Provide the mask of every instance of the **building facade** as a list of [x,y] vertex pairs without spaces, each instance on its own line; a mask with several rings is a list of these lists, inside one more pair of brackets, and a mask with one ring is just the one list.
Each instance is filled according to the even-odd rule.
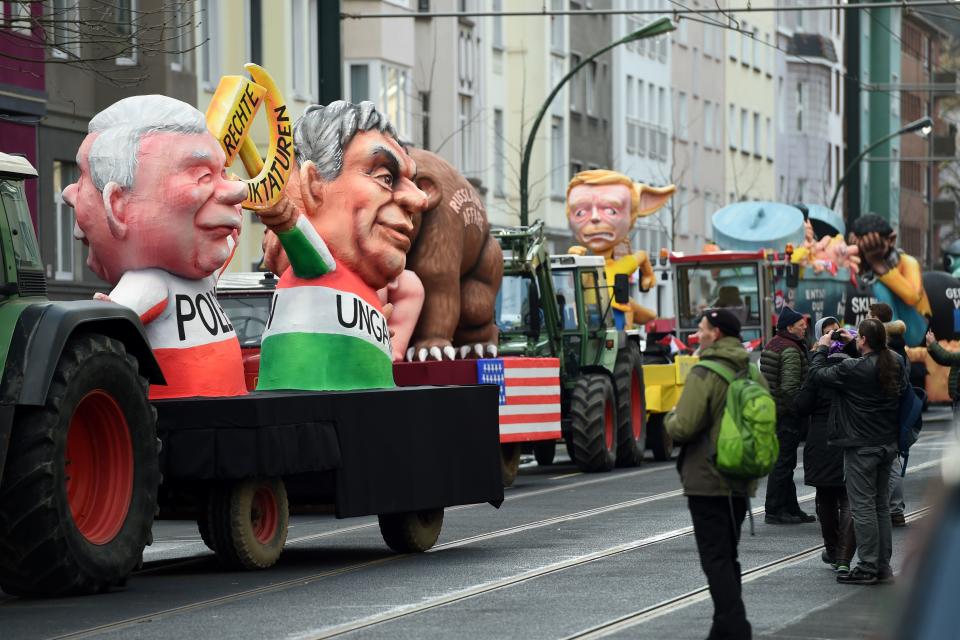
[[[42,14],[42,5],[11,2],[2,2],[0,6],[0,30],[8,31],[0,40],[0,58],[4,59],[0,67],[0,152],[23,154],[38,170],[38,126],[46,112],[46,97],[44,54],[43,49],[38,47],[41,41],[41,32],[32,25],[32,16]],[[27,180],[25,186],[25,192],[31,212],[37,225],[39,191],[36,180]]]
[[934,119],[933,131],[926,137],[906,134],[901,141],[900,173],[899,234],[900,246],[909,253],[937,265],[940,260],[938,232],[931,228],[934,206],[940,192],[940,179],[937,163],[928,159],[946,154],[953,155],[953,149],[942,150],[940,143],[949,134],[949,125],[941,116],[938,102],[942,94],[934,90],[933,85],[937,84],[941,55],[947,35],[942,29],[920,14],[905,13],[902,20],[900,49],[902,87],[900,93],[900,128],[928,115]]
[[[787,11],[778,14],[777,37],[775,166],[776,170],[776,199],[782,202],[828,205],[837,183],[843,172],[843,80],[845,69],[843,62],[843,16],[840,10],[806,11]],[[814,5],[808,0],[793,0],[783,3],[784,8]]]
[[676,214],[671,245],[676,251],[699,251],[711,237],[710,221],[712,214],[725,204],[725,163],[726,159],[724,101],[724,74],[726,66],[724,51],[724,31],[719,27],[681,18],[671,40],[673,122],[671,175],[669,181],[678,187],[672,203]]
[[[291,120],[298,118],[307,106],[318,101],[319,81],[318,0],[287,0],[272,2],[268,0],[196,0],[197,24],[196,37],[199,45],[195,51],[195,102],[200,110],[205,112],[222,75],[245,75],[244,63],[251,62],[261,65],[270,73],[286,101]],[[238,248],[228,269],[232,271],[249,271],[260,267],[264,227],[253,212],[245,211]],[[257,113],[251,135],[259,150],[264,153],[268,146],[267,116]],[[249,177],[238,159],[228,170],[242,177]]]
[[[725,55],[726,61],[725,80],[727,150],[725,167],[726,199],[728,203],[746,200],[772,200],[776,198],[774,158],[776,140],[773,121],[776,114],[774,80],[776,46],[775,42],[776,14],[772,12],[748,13],[734,13],[728,24]],[[744,0],[735,0],[727,4],[729,8],[744,9],[748,3]]]

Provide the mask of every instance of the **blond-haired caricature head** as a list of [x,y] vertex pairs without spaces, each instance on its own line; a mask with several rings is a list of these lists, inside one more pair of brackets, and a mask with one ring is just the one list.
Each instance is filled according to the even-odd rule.
[[646,217],[660,209],[674,193],[676,186],[653,187],[640,183],[636,183],[627,175],[611,170],[596,169],[579,172],[569,182],[567,190],[567,214],[570,227],[579,242],[597,254],[605,254],[627,239],[627,235],[638,217]]

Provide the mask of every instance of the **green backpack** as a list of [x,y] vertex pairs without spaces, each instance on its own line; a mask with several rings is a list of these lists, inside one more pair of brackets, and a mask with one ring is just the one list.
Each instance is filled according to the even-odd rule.
[[776,431],[776,404],[770,392],[761,384],[757,382],[760,374],[754,365],[748,365],[749,375],[735,374],[727,367],[713,361],[701,361],[695,366],[702,366],[722,377],[728,384],[724,411],[716,447],[715,465],[721,473],[735,478],[746,479],[760,478],[769,474],[773,468],[779,452],[779,443]]

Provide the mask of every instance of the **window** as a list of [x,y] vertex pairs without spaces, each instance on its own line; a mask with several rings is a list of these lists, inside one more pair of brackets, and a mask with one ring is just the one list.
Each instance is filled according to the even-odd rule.
[[[65,24],[79,21],[79,11],[78,4],[71,0],[54,0],[53,5],[54,18],[52,55],[57,58],[68,58],[72,55],[77,56],[80,50],[78,35],[74,30],[66,27]],[[18,4],[20,12],[25,10],[29,16],[29,5]],[[0,2],[0,14],[2,14],[4,3]],[[181,23],[178,10],[177,23]],[[0,23],[4,16],[0,15]]]
[[431,140],[430,131],[430,91],[422,91],[418,93],[421,106],[421,140],[422,148],[430,151],[430,144]]
[[[406,70],[381,62],[380,69],[380,88],[378,102],[378,106],[394,126],[401,137],[406,136],[409,126],[408,119],[410,111],[409,106],[409,74]],[[465,165],[461,165],[462,170]]]
[[676,41],[679,45],[687,46],[689,36],[688,31],[688,21],[681,16],[678,19]]
[[31,8],[33,4],[24,0],[12,2],[10,8],[10,27],[20,33],[28,35],[32,33],[33,27],[33,19],[31,13]]
[[752,64],[755,70],[760,71],[760,56],[759,47],[760,43],[759,38],[759,29],[754,28],[752,38]]
[[749,153],[749,149],[748,138],[749,134],[748,111],[745,109],[741,109],[740,116],[740,150],[744,153]]
[[[357,104],[361,102],[370,100],[369,75],[370,68],[368,64],[350,64],[350,92],[351,102]],[[425,148],[428,148],[425,142]]]
[[735,132],[736,130],[736,108],[733,104],[729,105],[728,128],[728,144],[731,149],[737,149]]
[[705,101],[703,110],[704,116],[704,149],[712,149],[714,145],[714,121],[713,104],[709,101]]
[[76,272],[75,265],[80,254],[79,243],[73,236],[74,222],[73,209],[63,199],[62,192],[65,187],[77,181],[79,175],[78,166],[74,162],[54,160],[53,175],[53,192],[55,208],[55,251],[54,280],[74,280]]
[[766,140],[766,155],[767,159],[772,161],[774,157],[774,143],[771,118],[767,117],[765,120]]
[[761,134],[760,123],[761,119],[759,113],[755,112],[753,114],[753,152],[756,157],[761,157]]
[[692,95],[695,97],[700,95],[700,70],[701,62],[698,49],[694,46],[693,53],[693,63],[691,71],[691,85]]
[[806,180],[802,178],[798,178],[797,183],[797,194],[796,198],[798,202],[804,202],[804,192]]
[[727,31],[727,49],[729,56],[731,60],[736,61],[737,59],[737,39],[738,35],[735,30],[732,29]]
[[[501,15],[493,15],[492,45],[495,50],[504,50],[503,27],[503,16]],[[493,13],[498,14],[503,11],[502,0],[493,0]]]
[[201,78],[205,91],[214,92],[220,77],[220,50],[219,27],[221,23],[220,16],[220,0],[200,0],[200,28],[201,34],[200,53]]
[[131,49],[127,52],[129,55],[115,59],[115,64],[123,66],[128,66],[137,64],[137,57],[134,14],[137,8],[136,6],[137,0],[115,0],[114,10],[115,10],[114,16],[116,23],[116,31],[118,36],[127,40]]
[[[317,0],[291,0],[292,6],[291,70],[294,98],[306,101],[317,101],[318,67]],[[400,124],[393,120],[394,125]]]
[[750,43],[751,39],[750,35],[749,28],[744,21],[741,25],[743,30],[741,33],[741,47],[740,62],[745,66],[749,66],[750,62]]
[[700,190],[700,162],[699,145],[695,141],[693,144],[691,158],[691,181],[695,192]]
[[586,75],[586,95],[585,99],[586,105],[586,110],[588,115],[596,115],[596,98],[597,90],[596,83],[597,63],[592,61],[585,67]]
[[[584,311],[588,325],[592,329],[600,328],[604,315],[602,311],[606,306],[608,293],[606,288],[598,288],[596,273],[588,271],[584,271],[580,273],[582,287],[584,291],[595,291],[598,295],[591,295],[583,296],[584,300]],[[607,315],[612,317],[612,313]]]
[[478,171],[475,165],[475,143],[474,136],[476,127],[472,126],[473,110],[473,101],[472,96],[460,94],[459,99],[459,119],[460,149],[459,168],[463,174],[468,176]]
[[[551,50],[555,52],[561,53],[565,51],[564,42],[564,15],[550,15],[550,38]],[[563,0],[551,0],[551,6],[554,11],[561,11],[565,9]]]
[[774,69],[774,47],[769,33],[765,33],[765,38],[765,70],[767,75],[772,77]]
[[796,86],[796,128],[798,132],[803,132],[803,127],[804,103],[803,98],[803,83],[798,82]]
[[505,197],[505,183],[504,122],[503,111],[500,109],[494,109],[494,194],[501,197]]
[[626,90],[627,88],[626,109],[627,134],[626,147],[627,153],[637,153],[638,145],[639,126],[637,120],[636,90],[633,76],[627,75]]
[[565,165],[565,155],[563,128],[563,119],[553,116],[551,126],[551,164],[550,168],[551,178],[551,192],[554,197],[564,198],[567,183]]
[[676,131],[678,139],[683,140],[687,140],[688,132],[688,112],[687,95],[683,92],[678,92],[678,106],[677,110],[678,114],[678,121],[676,127]]
[[[570,110],[574,112],[580,112],[582,102],[581,98],[583,83],[581,73],[577,73],[571,79],[569,83]],[[575,53],[570,53],[570,69],[573,70],[576,66],[580,64],[581,60],[580,56]],[[628,85],[630,81],[630,76],[628,76]]]
[[262,37],[263,29],[262,25],[263,19],[262,4],[262,0],[247,0],[247,22],[246,26],[247,36],[247,44],[248,60],[255,64],[262,65],[263,59],[263,46]]

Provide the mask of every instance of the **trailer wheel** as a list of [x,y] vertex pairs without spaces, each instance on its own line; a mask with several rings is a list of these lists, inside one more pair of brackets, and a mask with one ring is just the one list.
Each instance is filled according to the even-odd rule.
[[509,487],[513,485],[518,473],[521,455],[521,447],[519,443],[503,443],[500,445],[501,459],[501,469],[502,483],[504,487]]
[[97,334],[82,334],[72,337],[63,349],[48,391],[46,404],[41,407],[18,407],[10,441],[5,474],[0,493],[0,537],[5,547],[0,556],[0,588],[11,594],[38,596],[97,593],[122,584],[140,561],[151,534],[160,478],[155,411],[147,399],[148,382],[138,374],[137,360],[126,353],[123,343]]
[[616,461],[617,442],[616,434],[617,414],[613,385],[607,375],[596,373],[588,373],[577,379],[572,393],[570,410],[572,455],[574,461],[581,470],[588,472],[609,471],[613,469]]
[[246,479],[235,483],[214,488],[209,494],[207,524],[212,545],[208,543],[223,566],[234,569],[265,569],[276,563],[282,552],[288,534],[289,510],[286,490],[282,479],[271,478],[267,479]]
[[553,464],[555,457],[557,443],[554,439],[553,441],[534,442],[533,448],[534,454],[538,465],[543,466],[548,466]]
[[617,431],[617,467],[633,467],[642,463],[646,447],[645,443],[647,435],[645,393],[641,354],[638,345],[632,342],[619,352],[614,371],[617,395],[617,414],[618,418]]
[[412,512],[407,512],[392,514],[384,514],[378,516],[380,530],[385,543],[393,550],[399,553],[414,553],[423,552],[433,547],[438,538],[442,527],[444,512],[443,508]]
[[665,461],[672,459],[674,444],[672,438],[664,427],[663,421],[665,414],[661,413],[654,413],[649,416],[647,424],[648,430],[647,445],[651,450],[656,461]]

